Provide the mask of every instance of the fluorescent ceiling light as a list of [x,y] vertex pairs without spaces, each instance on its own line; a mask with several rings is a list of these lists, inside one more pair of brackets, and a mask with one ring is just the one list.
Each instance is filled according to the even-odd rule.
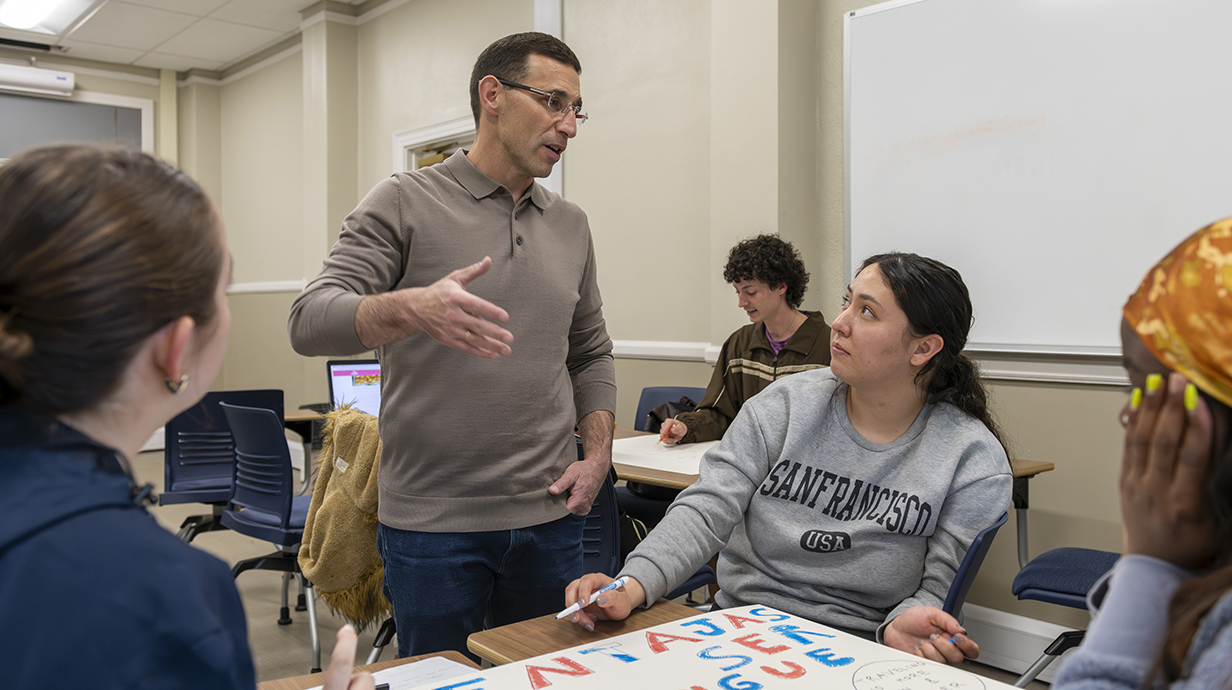
[[46,34],[59,35],[70,27],[94,4],[96,0],[0,0],[0,26]]

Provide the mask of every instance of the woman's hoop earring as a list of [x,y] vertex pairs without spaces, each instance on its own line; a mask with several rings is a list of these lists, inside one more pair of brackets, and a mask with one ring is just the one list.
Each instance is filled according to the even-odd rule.
[[173,382],[169,377],[165,378],[165,384],[168,390],[173,394],[178,394],[183,390],[189,380],[189,374],[185,374],[180,377],[179,382]]

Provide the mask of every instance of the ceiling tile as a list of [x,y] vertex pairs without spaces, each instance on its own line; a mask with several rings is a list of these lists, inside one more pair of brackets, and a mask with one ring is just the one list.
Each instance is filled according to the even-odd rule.
[[194,18],[187,15],[117,2],[108,2],[66,39],[140,50],[152,49],[186,28],[194,22]]
[[132,63],[137,66],[161,69],[169,69],[181,72],[187,71],[194,68],[208,70],[217,70],[225,63],[221,61],[214,61],[195,58],[151,52]]
[[122,64],[130,64],[145,54],[146,51],[115,47],[76,41],[67,40],[60,43],[69,50],[66,54],[71,57],[95,60],[106,62]]
[[300,8],[313,4],[311,0],[232,0],[209,16],[211,18],[275,30],[283,32],[290,32],[298,30],[301,22]]
[[203,19],[157,47],[159,53],[201,58],[223,62],[234,61],[282,38],[286,33],[209,19]]
[[199,17],[203,17],[224,4],[229,0],[123,0],[124,3],[189,14]]

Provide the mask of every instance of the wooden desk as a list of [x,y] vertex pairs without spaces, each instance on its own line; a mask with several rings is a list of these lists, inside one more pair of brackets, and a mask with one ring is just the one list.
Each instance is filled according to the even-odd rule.
[[284,412],[284,424],[319,421],[324,419],[324,415],[313,410],[309,409],[297,409],[295,410],[288,410]]
[[637,609],[624,621],[596,621],[594,632],[589,632],[567,619],[556,620],[553,614],[472,634],[466,643],[471,652],[495,665],[501,665],[581,645],[697,615],[699,612],[689,607],[666,600],[661,600],[649,609]]
[[[373,672],[433,657],[444,657],[448,659],[478,670],[479,668],[475,663],[458,651],[451,650],[437,653],[384,661],[356,667],[355,670]],[[258,690],[304,690],[322,685],[324,678],[323,674],[318,673],[266,681],[258,684]]]

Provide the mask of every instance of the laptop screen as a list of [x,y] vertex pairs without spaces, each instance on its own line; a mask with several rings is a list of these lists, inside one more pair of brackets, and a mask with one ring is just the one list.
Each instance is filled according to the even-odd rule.
[[327,362],[331,402],[335,410],[349,402],[362,411],[375,416],[379,415],[380,403],[380,365],[376,359],[366,360],[331,360]]

